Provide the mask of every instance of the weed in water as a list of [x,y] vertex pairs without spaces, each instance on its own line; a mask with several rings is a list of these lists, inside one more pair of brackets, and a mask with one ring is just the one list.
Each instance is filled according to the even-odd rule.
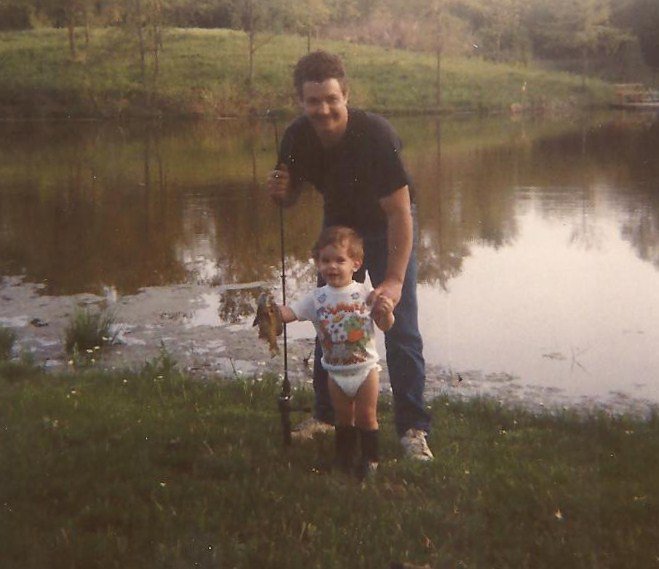
[[0,326],[0,361],[8,360],[11,358],[14,345],[17,339],[16,333],[11,329]]
[[171,378],[177,371],[178,362],[167,349],[164,343],[162,340],[158,356],[146,362],[142,368],[141,375],[148,378]]
[[106,310],[98,312],[93,312],[85,307],[85,309],[77,308],[68,325],[65,331],[65,348],[68,354],[73,354],[76,350],[79,352],[91,350],[104,345],[113,343],[116,338],[117,332],[112,330],[116,320],[114,312]]

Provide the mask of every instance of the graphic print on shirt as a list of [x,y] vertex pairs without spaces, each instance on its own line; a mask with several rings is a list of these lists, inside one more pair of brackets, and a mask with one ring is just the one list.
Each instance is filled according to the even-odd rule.
[[355,292],[350,296],[351,302],[339,302],[333,305],[328,303],[328,297],[322,293],[316,297],[317,309],[318,332],[323,351],[325,363],[334,366],[346,366],[360,364],[369,360],[367,345],[373,334],[371,320],[369,314],[369,309],[360,297],[359,293]]

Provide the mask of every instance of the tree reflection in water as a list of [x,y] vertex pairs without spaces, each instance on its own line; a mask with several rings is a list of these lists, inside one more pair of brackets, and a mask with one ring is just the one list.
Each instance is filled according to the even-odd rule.
[[[420,238],[419,247],[420,317],[428,362],[459,370],[506,371],[540,384],[583,389],[611,389],[630,376],[650,387],[657,374],[655,350],[659,337],[655,314],[659,307],[659,164],[654,155],[659,145],[659,124],[653,116],[609,114],[568,120],[512,119],[507,117],[459,119],[392,118],[405,144],[404,157],[418,189]],[[221,298],[213,307],[212,321],[242,322],[252,314],[258,287],[266,287],[281,295],[279,213],[264,192],[263,181],[275,155],[272,127],[264,122],[225,121],[144,125],[108,123],[3,123],[0,128],[0,269],[4,275],[23,275],[26,281],[46,284],[42,291],[52,295],[103,291],[106,286],[123,296],[148,286],[181,283],[212,285]],[[287,286],[289,300],[315,284],[315,270],[308,253],[321,225],[321,199],[308,191],[297,206],[285,211]],[[580,366],[570,366],[570,354],[579,354]],[[542,354],[562,354],[564,358],[547,358]]]
[[[154,124],[79,123],[5,124],[1,127],[0,262],[4,274],[23,273],[27,280],[47,283],[47,292],[58,294],[100,290],[103,285],[115,286],[122,295],[144,286],[205,281],[236,283],[277,279],[280,252],[278,212],[265,195],[262,183],[275,155],[271,126],[264,122],[229,122]],[[622,233],[641,257],[659,267],[659,199],[656,194],[657,162],[651,154],[659,142],[657,121],[630,125],[611,116],[576,125],[563,121],[512,121],[506,118],[459,120],[393,119],[406,145],[405,158],[419,191],[421,235],[419,253],[420,281],[445,286],[460,274],[474,244],[503,249],[518,239],[518,212],[532,200],[547,217],[564,217],[572,226],[572,241],[586,247],[597,246],[598,238],[593,210],[605,197],[617,211]],[[308,192],[298,206],[286,212],[287,256],[304,262],[320,225],[320,198]]]

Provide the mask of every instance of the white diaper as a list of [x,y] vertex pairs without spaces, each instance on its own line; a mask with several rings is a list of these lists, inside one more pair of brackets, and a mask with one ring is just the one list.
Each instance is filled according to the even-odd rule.
[[366,366],[354,369],[346,370],[333,370],[329,371],[330,378],[335,382],[348,397],[354,398],[362,384],[367,378],[372,369],[381,370],[381,367],[377,364],[371,366]]

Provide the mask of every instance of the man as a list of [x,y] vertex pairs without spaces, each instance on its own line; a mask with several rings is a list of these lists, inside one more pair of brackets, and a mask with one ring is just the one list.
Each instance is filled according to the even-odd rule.
[[[386,356],[393,394],[396,429],[408,457],[424,461],[432,460],[433,456],[425,440],[430,427],[430,418],[424,407],[425,365],[417,319],[414,198],[409,179],[399,155],[401,144],[391,125],[382,117],[349,107],[347,76],[340,57],[318,50],[300,59],[294,71],[294,82],[303,112],[285,131],[279,151],[278,167],[268,175],[267,187],[272,199],[284,206],[293,205],[305,185],[313,186],[323,195],[324,207],[323,226],[342,225],[351,227],[363,235],[365,248],[364,266],[354,279],[363,281],[367,269],[374,288],[371,301],[382,295],[392,300],[395,306],[395,324],[385,335]],[[294,434],[300,438],[332,428],[333,416],[327,385],[327,376],[320,364],[320,349],[317,343],[314,369],[315,417],[300,424]]]

